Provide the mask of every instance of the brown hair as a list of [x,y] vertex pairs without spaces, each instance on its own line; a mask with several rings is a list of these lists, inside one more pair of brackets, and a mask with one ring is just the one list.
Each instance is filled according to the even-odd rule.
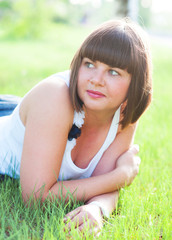
[[147,43],[145,32],[137,25],[126,19],[122,20],[110,21],[102,25],[90,34],[83,43],[75,55],[72,61],[71,66],[71,70],[70,85],[69,90],[72,103],[76,111],[80,111],[83,104],[77,93],[77,86],[78,72],[82,61],[85,56],[93,61],[99,61],[104,63],[112,67],[115,67],[128,70],[126,71],[131,74],[131,81],[126,98],[126,105],[122,113],[122,118],[121,123],[123,129],[130,124],[136,122],[151,102],[152,92],[151,62],[149,47]]

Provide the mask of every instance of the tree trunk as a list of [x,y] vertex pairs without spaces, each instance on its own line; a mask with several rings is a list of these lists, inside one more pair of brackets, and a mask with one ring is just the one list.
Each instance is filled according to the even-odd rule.
[[122,17],[130,17],[132,20],[137,22],[138,20],[139,3],[138,0],[114,0],[118,5],[118,7],[117,14]]
[[121,1],[117,1],[119,5],[117,12],[120,16],[124,17],[128,15],[128,0],[119,0]]

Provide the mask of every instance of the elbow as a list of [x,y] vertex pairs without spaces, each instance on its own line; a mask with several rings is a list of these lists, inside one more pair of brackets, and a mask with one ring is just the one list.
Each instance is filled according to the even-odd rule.
[[139,172],[133,171],[133,169],[128,167],[124,167],[122,168],[123,178],[123,185],[122,183],[123,187],[125,186],[129,186],[131,184],[138,173]]
[[24,203],[29,206],[36,202],[40,202],[43,203],[46,199],[48,195],[48,193],[41,194],[41,195],[34,192],[30,193],[28,193],[24,191],[22,193],[22,198]]
[[44,202],[48,195],[49,191],[45,189],[45,187],[38,188],[34,188],[28,187],[27,186],[23,187],[21,185],[22,193],[22,197],[23,201],[26,205],[30,205],[36,201],[37,203],[37,201]]

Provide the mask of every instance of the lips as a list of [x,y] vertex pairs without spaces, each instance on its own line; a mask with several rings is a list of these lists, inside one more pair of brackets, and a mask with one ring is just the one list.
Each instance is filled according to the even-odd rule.
[[106,96],[102,93],[98,91],[88,90],[87,91],[88,95],[93,98],[101,98]]

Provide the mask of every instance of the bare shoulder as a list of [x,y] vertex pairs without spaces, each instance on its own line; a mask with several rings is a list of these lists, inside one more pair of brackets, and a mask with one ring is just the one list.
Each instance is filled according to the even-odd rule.
[[24,98],[20,110],[20,116],[22,121],[22,115],[24,116],[25,132],[21,164],[20,176],[23,193],[26,196],[32,193],[34,188],[35,193],[39,193],[39,189],[45,184],[45,192],[47,192],[57,181],[68,137],[68,134],[72,126],[73,120],[73,109],[70,102],[68,86],[63,82],[65,81],[52,78],[53,79],[44,80],[32,89]]
[[54,118],[67,117],[69,121],[73,121],[73,113],[74,111],[70,100],[68,87],[65,82],[61,79],[56,77],[55,75],[44,80],[39,83],[25,96],[21,105],[20,113],[22,121],[25,123],[27,119],[30,115],[34,115],[35,116],[39,114],[41,116],[45,115],[49,117],[50,119],[51,115]]

